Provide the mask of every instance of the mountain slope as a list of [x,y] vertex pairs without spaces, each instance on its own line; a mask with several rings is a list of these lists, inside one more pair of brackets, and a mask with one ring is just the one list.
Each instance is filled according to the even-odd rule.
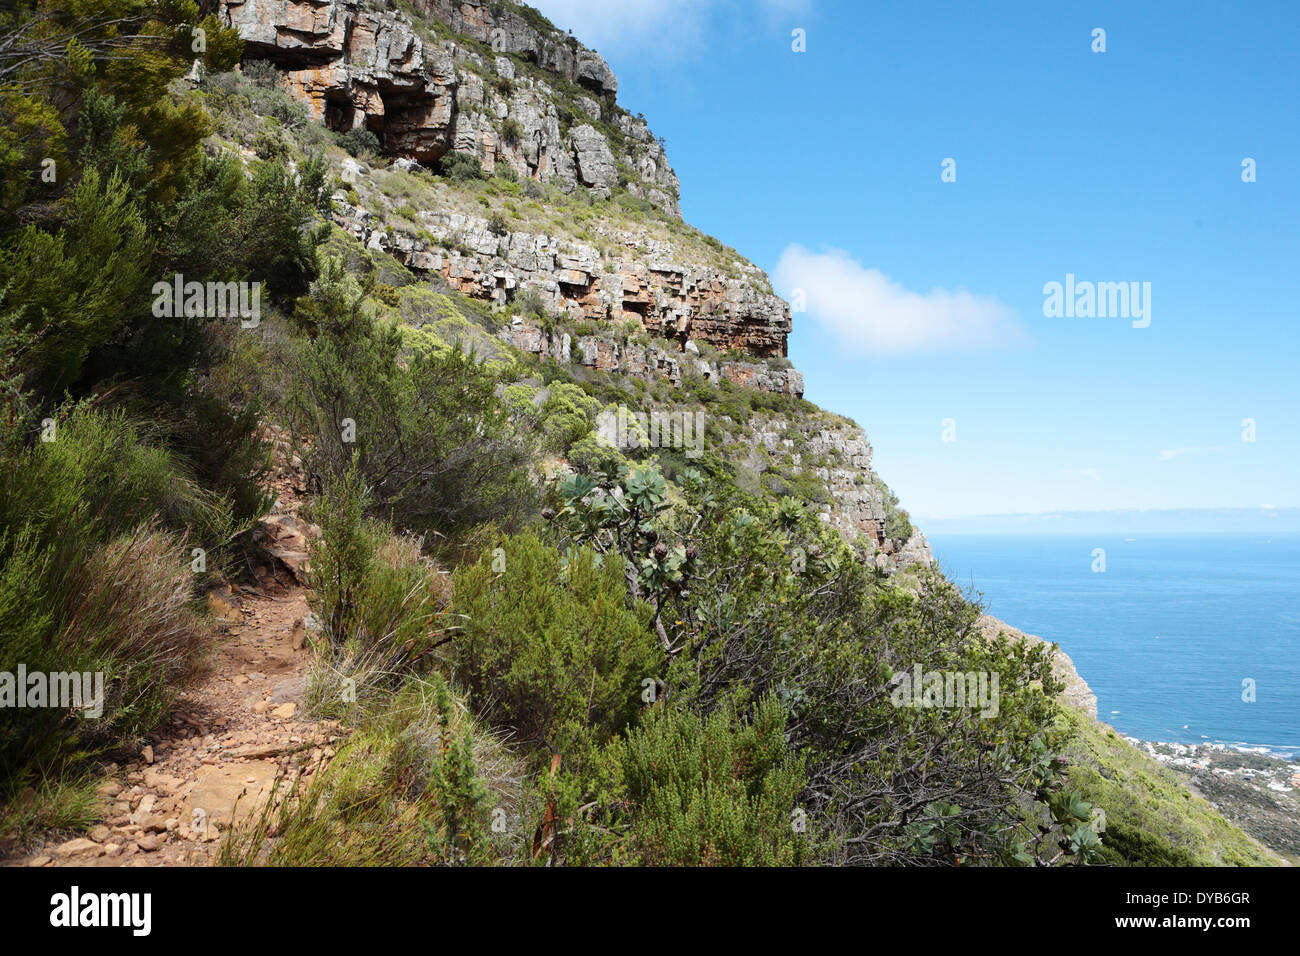
[[[10,405],[0,462],[13,477],[0,501],[0,651],[6,664],[46,662],[112,674],[102,716],[68,721],[61,712],[0,713],[3,796],[20,845],[99,813],[84,776],[142,756],[201,655],[226,640],[202,614],[227,587],[256,591],[283,564],[310,592],[310,671],[300,699],[303,719],[339,721],[339,746],[321,772],[284,791],[250,827],[224,831],[219,859],[237,863],[631,865],[907,864],[932,866],[1271,862],[1267,853],[1105,736],[1086,711],[1090,696],[1062,655],[987,618],[932,566],[924,538],[871,467],[872,450],[858,425],[808,403],[785,353],[790,313],[752,263],[681,222],[662,144],[616,104],[617,81],[595,54],[516,3],[209,2],[202,23],[210,52],[190,68],[192,25],[151,20],[189,12],[144,0],[112,0],[139,20],[134,34],[87,31],[84,69],[30,68],[23,89],[1,88],[0,371]],[[66,51],[83,6],[70,3],[43,23],[51,49]],[[287,479],[308,523],[292,535],[272,500]],[[0,62],[28,25],[0,16]],[[48,141],[58,155],[53,183],[31,176]],[[68,794],[33,814],[35,786]],[[233,314],[230,289],[264,306]]]

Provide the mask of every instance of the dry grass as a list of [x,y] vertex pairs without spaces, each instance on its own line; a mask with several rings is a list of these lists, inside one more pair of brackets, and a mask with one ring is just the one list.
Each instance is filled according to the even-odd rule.
[[516,858],[522,837],[517,826],[500,834],[491,832],[491,815],[500,809],[508,820],[518,818],[525,767],[500,738],[481,730],[459,696],[454,696],[449,726],[443,728],[438,716],[436,683],[411,677],[398,691],[371,696],[354,732],[329,765],[304,784],[301,777],[281,793],[282,777],[275,793],[258,817],[225,834],[218,862],[225,865],[320,866],[396,866],[456,863],[441,852],[429,834],[440,832],[445,793],[435,783],[446,740],[468,739],[476,776],[487,792],[477,813],[482,831],[489,835],[472,862],[489,863]]

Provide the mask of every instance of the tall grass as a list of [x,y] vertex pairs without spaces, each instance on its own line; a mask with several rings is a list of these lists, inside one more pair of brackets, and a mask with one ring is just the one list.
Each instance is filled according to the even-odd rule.
[[205,546],[228,535],[232,520],[227,502],[201,490],[165,449],[151,443],[145,431],[123,414],[77,406],[57,420],[51,441],[38,441],[7,454],[5,488],[0,497],[0,672],[86,672],[103,674],[104,706],[98,717],[49,707],[0,709],[0,802],[11,803],[18,793],[44,778],[62,779],[85,757],[122,745],[158,722],[201,647],[203,632],[191,602],[195,581],[190,564],[190,545]]
[[449,576],[422,554],[421,539],[394,534],[386,523],[366,517],[369,493],[355,464],[312,505],[312,517],[322,529],[312,557],[313,609],[320,623],[304,705],[315,716],[339,718],[348,736],[329,765],[311,778],[282,776],[271,799],[256,818],[225,834],[219,858],[224,865],[396,865],[490,863],[512,855],[520,841],[520,827],[493,829],[492,821],[518,817],[523,766],[498,737],[482,729],[440,672],[434,653],[450,631],[445,618],[452,588]]
[[409,674],[427,670],[433,663],[432,655],[443,640],[442,629],[450,592],[448,576],[423,554],[421,539],[393,534],[386,523],[365,517],[369,496],[359,470],[354,466],[314,504],[311,514],[322,530],[312,557],[313,606],[321,622],[321,640],[316,643],[318,655],[309,686],[308,704],[318,715],[338,717],[367,694],[394,689]]
[[384,866],[430,864],[488,864],[511,856],[522,839],[518,826],[493,830],[492,819],[515,820],[519,805],[523,767],[498,738],[481,730],[463,702],[439,676],[430,679],[410,678],[397,690],[372,701],[357,729],[340,748],[334,760],[312,778],[299,777],[289,784],[282,775],[274,794],[257,817],[225,834],[218,858],[221,865],[322,866]]

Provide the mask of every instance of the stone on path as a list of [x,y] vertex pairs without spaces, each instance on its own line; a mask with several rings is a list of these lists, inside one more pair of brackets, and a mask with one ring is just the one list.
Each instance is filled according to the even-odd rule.
[[93,852],[97,855],[101,850],[101,846],[92,840],[84,838],[77,838],[66,842],[55,848],[52,852],[57,857],[64,858],[86,852]]
[[238,821],[242,821],[262,806],[267,799],[278,768],[274,762],[263,760],[228,766],[206,765],[200,768],[193,788],[187,799],[181,817],[190,827],[194,826],[196,808],[203,811],[199,818],[205,820],[207,825],[228,823],[237,816]]

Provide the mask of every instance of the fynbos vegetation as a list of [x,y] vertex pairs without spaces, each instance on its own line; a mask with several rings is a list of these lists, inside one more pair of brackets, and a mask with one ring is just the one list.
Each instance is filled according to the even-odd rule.
[[[662,144],[619,108],[604,60],[565,38],[552,70],[428,16],[410,27],[500,122],[498,153],[474,156],[432,146],[399,124],[366,126],[335,100],[296,99],[266,47],[242,46],[225,2],[23,0],[0,11],[0,559],[0,672],[102,674],[101,709],[0,706],[0,815],[14,854],[37,850],[48,833],[130,816],[136,833],[109,841],[128,857],[183,843],[237,864],[640,865],[1040,865],[1219,861],[1195,825],[1139,836],[1132,791],[1106,773],[1107,755],[1059,700],[1051,648],[984,634],[977,606],[936,571],[905,510],[870,468],[870,446],[854,424],[810,405],[784,353],[788,314],[757,269],[681,224]],[[232,700],[242,716],[297,722],[294,741],[255,742],[242,757],[276,759],[269,790],[219,819],[214,806],[160,791],[159,825],[138,799],[107,805],[92,792],[111,763],[167,778],[168,754],[214,733],[172,706],[201,660],[260,624],[237,607],[266,593],[307,601],[292,633],[303,685]],[[605,299],[622,229],[643,220],[689,264],[655,262]],[[1233,863],[1265,860],[1264,852],[1218,820]],[[532,31],[554,30],[534,11],[499,2]],[[696,290],[663,306],[666,283]],[[524,237],[551,231],[560,253]],[[384,29],[407,29],[376,3]]]

